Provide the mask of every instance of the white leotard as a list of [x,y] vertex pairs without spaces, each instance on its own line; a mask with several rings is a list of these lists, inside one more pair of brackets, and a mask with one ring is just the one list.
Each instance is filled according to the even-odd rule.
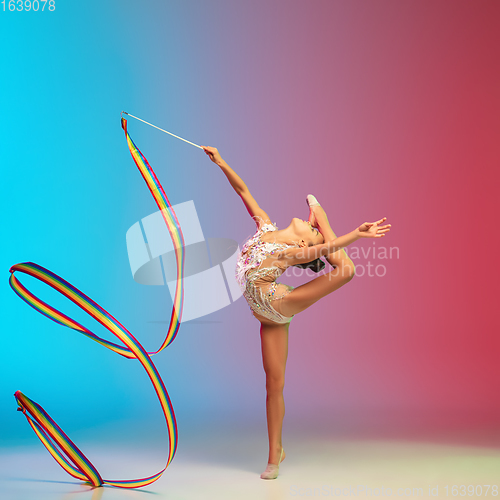
[[292,286],[276,282],[277,278],[286,270],[286,265],[282,262],[276,260],[272,266],[261,267],[262,262],[285,248],[299,246],[296,244],[292,245],[266,242],[262,241],[263,234],[278,230],[277,226],[273,223],[262,224],[253,237],[246,241],[238,257],[236,268],[236,277],[242,292],[250,307],[254,312],[276,323],[289,323],[293,317],[286,317],[281,314],[270,303],[287,295],[293,290]]

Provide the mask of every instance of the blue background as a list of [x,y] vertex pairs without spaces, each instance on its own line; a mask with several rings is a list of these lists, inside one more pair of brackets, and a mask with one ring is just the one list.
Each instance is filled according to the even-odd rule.
[[[157,430],[164,437],[164,425],[152,386],[139,363],[123,359],[80,335],[45,318],[25,304],[7,285],[9,267],[30,260],[56,273],[83,291],[125,325],[150,351],[161,345],[170,318],[171,300],[166,288],[141,286],[132,280],[125,244],[125,233],[134,222],[158,209],[130,155],[120,123],[122,109],[198,144],[220,144],[222,135],[216,81],[209,61],[195,57],[204,36],[210,38],[210,29],[200,33],[196,42],[190,34],[203,26],[203,2],[199,12],[188,12],[180,2],[58,2],[56,12],[7,12],[0,15],[2,44],[1,121],[3,178],[2,197],[4,235],[0,261],[5,274],[1,289],[2,307],[3,354],[0,366],[0,416],[4,430],[0,436],[4,446],[34,442],[31,430],[16,409],[13,393],[18,389],[43,406],[70,435],[91,437],[105,431],[110,440],[126,428],[128,433],[143,438]],[[222,389],[229,384],[228,371],[243,382],[243,389],[255,396],[262,387],[244,383],[241,362],[227,357],[228,344],[220,312],[212,315],[207,324],[183,325],[173,345],[154,358],[174,404],[181,433],[190,420],[205,421],[216,417]],[[227,181],[201,150],[129,118],[129,133],[155,170],[172,204],[194,199],[205,236],[244,239],[252,230],[252,222],[237,235],[230,227],[227,209],[239,202],[228,188],[214,200],[212,190]],[[111,335],[69,301],[38,281],[18,272],[18,279],[40,298],[108,339]],[[241,411],[241,403],[225,403],[224,412]],[[214,370],[219,358],[224,360],[225,370]],[[226,208],[225,194],[231,200]]]

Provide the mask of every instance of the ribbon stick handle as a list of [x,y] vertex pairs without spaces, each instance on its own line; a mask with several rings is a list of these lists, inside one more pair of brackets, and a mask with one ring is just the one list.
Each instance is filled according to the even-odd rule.
[[125,114],[136,119],[153,127],[172,136],[182,140],[197,147],[201,149],[203,149],[202,147],[192,142],[182,138],[165,130],[158,127],[150,123],[139,118],[124,111],[122,111],[120,115]]

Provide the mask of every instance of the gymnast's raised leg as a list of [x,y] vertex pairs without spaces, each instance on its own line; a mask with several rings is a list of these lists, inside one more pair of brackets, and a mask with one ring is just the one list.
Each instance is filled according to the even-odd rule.
[[[338,289],[350,281],[355,276],[355,266],[343,248],[326,256],[326,259],[333,268],[331,271],[308,282],[296,288],[287,296],[274,302],[274,306],[279,312],[285,316],[292,316],[306,309],[313,304],[330,293]],[[335,240],[336,236],[331,227],[324,209],[319,204],[312,207],[311,213],[326,242]]]

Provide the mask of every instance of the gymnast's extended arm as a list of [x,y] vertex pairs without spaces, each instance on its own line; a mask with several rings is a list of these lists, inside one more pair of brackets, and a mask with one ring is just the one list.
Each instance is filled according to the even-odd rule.
[[223,160],[217,149],[218,148],[201,146],[212,161],[218,165],[224,173],[233,188],[240,197],[251,216],[259,227],[259,222],[262,224],[271,222],[266,212],[260,208],[258,204],[251,194],[245,183],[233,169]]
[[278,255],[278,258],[282,258],[288,262],[288,266],[310,262],[320,257],[335,253],[361,238],[379,238],[385,236],[390,229],[390,224],[380,226],[387,218],[385,217],[373,223],[365,222],[356,229],[345,235],[328,240],[321,244],[306,247],[296,248],[287,248]]

